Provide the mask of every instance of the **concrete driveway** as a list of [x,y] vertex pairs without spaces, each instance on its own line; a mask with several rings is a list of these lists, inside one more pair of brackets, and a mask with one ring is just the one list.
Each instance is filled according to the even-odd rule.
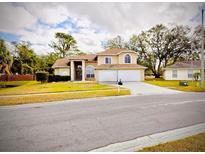
[[[172,94],[185,93],[180,91],[174,90],[173,90],[166,88],[153,85],[143,82],[124,82],[122,86],[121,87],[127,88],[131,90],[131,94],[134,95],[148,95],[165,94]],[[104,82],[101,84],[113,85],[111,86],[116,86],[118,85],[114,82]]]

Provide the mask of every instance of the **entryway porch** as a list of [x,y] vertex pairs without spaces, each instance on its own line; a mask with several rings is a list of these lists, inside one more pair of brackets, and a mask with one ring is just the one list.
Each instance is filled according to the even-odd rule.
[[73,60],[70,62],[71,70],[71,81],[85,81],[85,61],[83,60]]

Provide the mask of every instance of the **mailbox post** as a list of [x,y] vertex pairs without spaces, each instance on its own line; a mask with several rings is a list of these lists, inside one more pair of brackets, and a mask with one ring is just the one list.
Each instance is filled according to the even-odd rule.
[[118,96],[120,93],[120,86],[123,85],[122,81],[121,80],[117,82],[118,86]]

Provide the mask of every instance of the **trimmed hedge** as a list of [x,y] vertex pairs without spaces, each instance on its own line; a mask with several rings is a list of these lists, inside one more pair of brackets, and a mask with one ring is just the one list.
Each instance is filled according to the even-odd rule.
[[70,80],[70,76],[65,76],[53,75],[49,75],[48,80],[48,82],[54,82],[65,81],[69,81]]
[[36,72],[36,80],[41,82],[42,83],[48,81],[48,74],[49,76],[48,72],[44,72],[43,71],[39,72]]

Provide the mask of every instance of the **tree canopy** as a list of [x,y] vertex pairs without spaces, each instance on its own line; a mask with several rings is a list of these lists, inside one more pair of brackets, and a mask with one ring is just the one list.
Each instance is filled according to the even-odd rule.
[[119,35],[118,36],[110,40],[108,40],[104,46],[104,48],[124,48],[125,47],[125,43],[123,38]]
[[17,70],[15,71],[18,71],[14,73],[27,74],[32,74],[38,69],[36,64],[38,63],[38,59],[39,59],[37,55],[36,54],[32,48],[31,50],[30,44],[27,42],[22,42],[18,43],[14,42],[13,43],[15,46],[14,56],[15,62],[13,66],[12,67],[13,71]]
[[77,47],[76,46],[77,42],[76,41],[73,37],[72,35],[63,33],[61,32],[57,32],[55,35],[56,41],[52,41],[49,45],[52,49],[53,48],[55,52],[59,53],[60,57],[62,58],[66,56],[68,56],[66,55],[70,53],[69,52],[72,48],[74,51]]
[[[160,24],[153,27],[146,31],[141,32],[139,35],[132,35],[130,39],[127,42],[123,41],[116,41],[116,38],[113,39],[108,41],[108,47],[116,47],[128,49],[136,51],[138,53],[138,57],[137,62],[145,66],[150,70],[151,70],[154,75],[154,76],[158,78],[162,73],[162,68],[163,68],[174,63],[179,60],[188,60],[188,59],[195,54],[195,59],[197,59],[198,58],[196,50],[191,50],[191,39],[189,35],[190,33],[190,28],[186,26],[178,25],[173,25],[169,27],[167,27],[161,24]],[[124,39],[120,39],[118,40],[122,40]]]
[[10,70],[10,66],[11,67],[13,62],[13,58],[6,46],[5,41],[1,39],[0,42],[0,70],[4,73],[8,74],[9,75],[11,74]]

